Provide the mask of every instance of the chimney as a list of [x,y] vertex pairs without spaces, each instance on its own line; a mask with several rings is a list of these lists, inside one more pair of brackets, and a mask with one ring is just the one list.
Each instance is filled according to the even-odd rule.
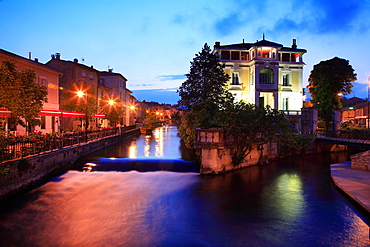
[[243,38],[243,45],[245,43]]
[[30,51],[28,54],[28,59],[31,60],[32,60],[32,53]]
[[51,58],[54,59],[55,59],[55,55],[53,54],[51,54]]
[[293,49],[297,49],[296,40],[297,39],[293,39],[292,49],[293,47]]
[[35,57],[35,62],[39,62],[37,57],[36,59]]
[[74,63],[78,63],[78,59],[76,57],[74,60]]
[[215,48],[220,46],[220,42],[218,40],[216,43],[215,41],[214,50]]
[[61,54],[62,53],[56,53],[55,56],[56,54],[56,59],[59,60],[60,60]]
[[113,71],[113,69],[108,69],[109,73],[112,73]]

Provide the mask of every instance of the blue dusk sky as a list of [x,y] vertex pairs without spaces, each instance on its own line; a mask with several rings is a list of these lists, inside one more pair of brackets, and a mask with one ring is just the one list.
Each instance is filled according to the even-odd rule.
[[25,57],[32,51],[32,58],[38,58],[40,62],[45,63],[50,60],[51,54],[59,52],[64,60],[72,60],[76,58],[82,63],[100,70],[111,68],[116,72],[125,76],[128,80],[127,86],[139,100],[153,101],[175,104],[179,98],[176,91],[183,81],[190,68],[190,62],[207,42],[212,48],[216,40],[224,44],[242,43],[243,38],[248,44],[262,39],[263,32],[266,39],[289,47],[292,43],[292,39],[297,39],[298,48],[306,49],[307,53],[303,56],[305,64],[303,81],[306,87],[309,74],[315,64],[336,56],[347,59],[356,71],[358,79],[354,84],[353,93],[347,97],[355,96],[363,98],[367,98],[367,80],[370,75],[370,0],[308,0],[304,1],[292,0],[279,1],[273,0],[218,0],[214,1],[204,0],[158,0],[154,1],[144,0],[107,0],[103,1],[87,0],[65,0],[61,1],[39,0],[0,0],[0,48]]

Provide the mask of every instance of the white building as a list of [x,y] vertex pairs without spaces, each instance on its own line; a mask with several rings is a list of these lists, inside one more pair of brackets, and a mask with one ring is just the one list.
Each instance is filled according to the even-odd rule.
[[256,105],[269,105],[275,109],[282,110],[301,110],[303,103],[303,83],[302,83],[304,63],[302,57],[307,51],[304,49],[298,49],[295,38],[291,47],[285,47],[280,44],[269,41],[263,39],[254,43],[242,43],[226,45],[222,45],[217,41],[214,46],[214,54],[218,55],[220,63],[224,66],[225,72],[230,75],[229,90],[234,96],[237,101],[243,100]]

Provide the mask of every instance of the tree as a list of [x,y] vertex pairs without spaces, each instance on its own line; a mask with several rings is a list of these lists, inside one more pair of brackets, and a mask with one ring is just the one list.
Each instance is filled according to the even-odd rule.
[[11,120],[23,127],[41,125],[42,123],[38,114],[42,108],[44,102],[47,102],[47,96],[48,92],[46,87],[35,82],[36,75],[34,71],[29,69],[26,69],[22,71],[18,71],[13,61],[3,61],[0,65],[0,107],[8,108],[11,112]]
[[269,106],[264,107],[254,105],[242,101],[234,103],[228,104],[218,115],[220,126],[228,140],[228,144],[232,150],[232,163],[236,166],[241,164],[252,150],[265,144],[271,141],[274,141],[280,143],[284,142],[291,143],[292,136],[296,135],[296,131],[289,124],[283,113],[273,109]]
[[318,107],[319,116],[325,121],[326,129],[329,129],[330,123],[332,120],[332,110],[335,108],[340,108],[341,104],[339,94],[346,95],[352,92],[351,88],[353,87],[352,83],[357,79],[354,70],[347,60],[336,57],[329,60],[323,61],[313,67],[309,77],[309,84],[307,87],[312,97],[314,107]]
[[206,100],[210,100],[221,105],[233,98],[227,89],[227,83],[230,77],[224,71],[216,55],[212,54],[209,46],[205,44],[201,52],[198,53],[191,63],[190,72],[186,74],[187,80],[182,84],[177,92],[181,98],[178,103],[181,108],[189,111],[191,107],[196,104]]
[[178,103],[179,107],[185,111],[182,115],[179,131],[185,144],[189,148],[193,148],[193,144],[195,139],[195,128],[207,128],[216,126],[215,117],[220,109],[226,104],[233,101],[232,95],[228,92],[227,83],[230,77],[224,71],[216,55],[212,54],[209,46],[205,44],[201,51],[195,57],[191,63],[190,71],[187,75],[186,73],[187,79],[180,87],[178,91],[179,95],[181,98]]

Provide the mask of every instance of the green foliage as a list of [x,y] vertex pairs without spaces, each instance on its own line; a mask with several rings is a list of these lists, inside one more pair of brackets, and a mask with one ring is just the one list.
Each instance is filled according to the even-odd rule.
[[229,76],[224,71],[221,64],[220,64],[216,55],[212,54],[209,46],[205,44],[201,52],[198,53],[191,63],[190,71],[187,75],[187,79],[180,87],[178,91],[180,97],[179,106],[186,110],[190,110],[191,107],[196,104],[207,100],[211,100],[217,104],[221,105],[228,101],[232,100],[232,95],[228,92],[227,83],[229,80]]
[[237,166],[242,163],[247,155],[254,149],[272,141],[280,142],[282,140],[289,141],[294,134],[295,136],[295,130],[289,124],[283,113],[273,109],[269,106],[264,107],[251,104],[242,101],[228,105],[218,115],[220,126],[229,140],[229,144],[232,148],[232,158],[233,164]]
[[190,110],[185,112],[181,118],[181,122],[179,127],[179,131],[186,146],[188,148],[192,149],[194,144],[195,136],[195,129],[200,128],[205,129],[219,126],[219,123],[217,121],[217,116],[219,113],[219,108],[216,103],[210,100],[206,100],[196,104],[192,106]]
[[144,123],[144,128],[151,130],[160,126],[160,120],[156,115],[154,112],[150,112],[145,116]]
[[352,82],[357,79],[354,70],[347,60],[336,57],[329,60],[323,61],[314,66],[309,77],[309,84],[307,87],[312,96],[312,100],[314,107],[318,107],[319,118],[320,116],[325,122],[327,130],[332,119],[332,110],[335,108],[340,108],[341,104],[339,94],[345,95],[352,92],[351,88],[353,87]]
[[38,114],[44,102],[47,102],[47,96],[48,92],[46,87],[42,86],[35,82],[36,75],[33,70],[26,69],[22,71],[17,70],[13,61],[3,61],[0,65],[0,107],[8,108],[12,113],[11,117],[14,122],[26,128],[27,124],[31,126],[41,125],[42,123]]

